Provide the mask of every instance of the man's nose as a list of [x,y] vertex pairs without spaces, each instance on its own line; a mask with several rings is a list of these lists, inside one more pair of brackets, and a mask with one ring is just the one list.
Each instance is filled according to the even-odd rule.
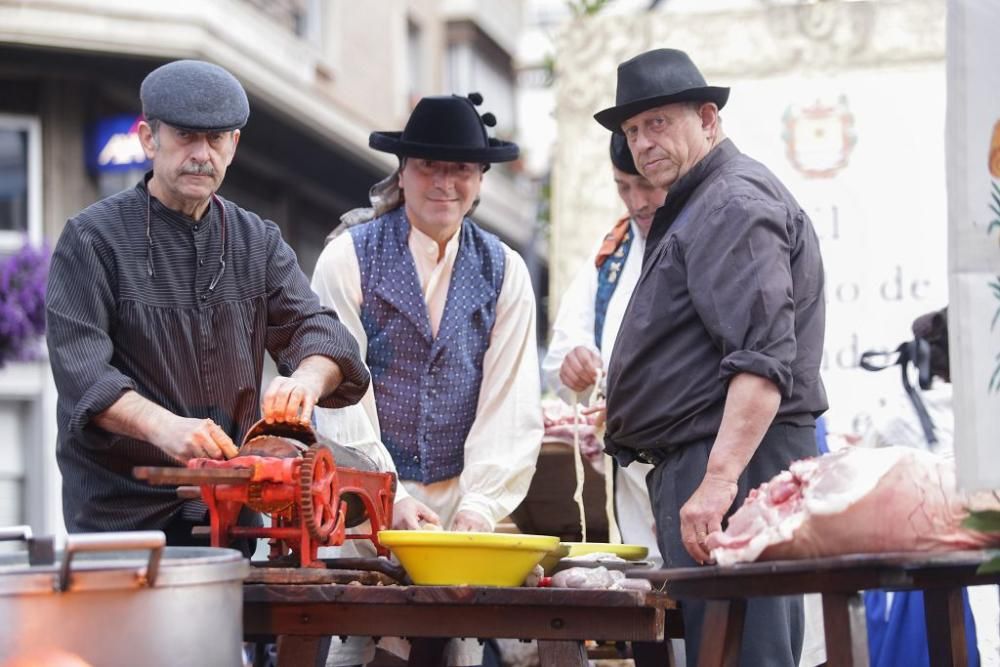
[[453,183],[455,175],[450,169],[438,169],[434,171],[433,181],[434,187],[447,188]]
[[639,215],[644,213],[648,203],[642,195],[634,194],[630,194],[628,204],[630,211],[633,215]]
[[200,162],[208,162],[210,154],[209,149],[209,143],[207,137],[201,137],[192,142],[191,147],[191,157]]
[[629,147],[635,161],[638,165],[638,157],[642,154],[640,153],[651,145],[644,130],[640,127],[630,140],[629,143]]

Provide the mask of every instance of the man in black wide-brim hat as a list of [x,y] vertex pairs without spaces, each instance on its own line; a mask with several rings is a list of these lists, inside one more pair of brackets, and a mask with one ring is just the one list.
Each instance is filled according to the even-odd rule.
[[[394,458],[403,491],[423,501],[440,516],[442,525],[449,530],[490,532],[527,494],[543,434],[535,332],[535,301],[524,259],[467,217],[477,202],[484,174],[492,163],[517,159],[518,146],[489,137],[487,127],[495,122],[491,114],[479,115],[480,95],[439,96],[420,99],[402,132],[373,132],[370,147],[399,156],[399,170],[372,190],[372,208],[349,214],[350,228],[327,245],[318,261],[312,283],[322,302],[334,308],[360,343],[372,375],[372,389],[363,400],[379,436]],[[470,665],[481,662],[482,648],[474,641],[464,642],[451,664]],[[317,414],[320,431],[337,428],[322,410]],[[423,517],[414,517],[414,529]]]
[[[615,105],[594,115],[606,129],[625,135],[639,173],[670,192],[654,218],[647,240],[643,274],[629,304],[608,370],[606,448],[624,466],[636,460],[655,465],[647,480],[665,567],[683,567],[710,562],[712,548],[727,516],[742,504],[749,491],[788,467],[793,460],[816,455],[815,420],[828,406],[819,373],[824,333],[823,270],[817,237],[807,214],[769,169],[742,154],[723,132],[719,111],[728,101],[729,89],[709,86],[685,52],[658,48],[619,65]],[[802,597],[750,599],[740,661],[741,665],[797,666],[803,639]],[[702,602],[684,600],[683,610],[688,665],[697,663],[704,611]]]

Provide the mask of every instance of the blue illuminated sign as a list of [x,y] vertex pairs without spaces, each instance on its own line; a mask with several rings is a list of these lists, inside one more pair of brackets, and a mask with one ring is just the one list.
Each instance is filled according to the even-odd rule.
[[98,120],[92,127],[87,153],[87,164],[90,169],[99,172],[118,172],[138,169],[143,170],[151,167],[151,162],[145,157],[138,135],[138,125],[143,117],[130,114],[123,114]]

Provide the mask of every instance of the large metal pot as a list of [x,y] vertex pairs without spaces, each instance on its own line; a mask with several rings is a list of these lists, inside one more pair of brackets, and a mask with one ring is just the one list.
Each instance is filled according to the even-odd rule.
[[163,532],[102,533],[69,535],[63,552],[52,553],[43,540],[33,540],[27,526],[0,530],[0,539],[23,539],[29,546],[28,552],[0,555],[0,662],[44,648],[58,648],[82,658],[96,667],[151,667],[185,665],[235,667],[242,665],[242,582],[250,568],[239,552],[225,548],[166,547]]

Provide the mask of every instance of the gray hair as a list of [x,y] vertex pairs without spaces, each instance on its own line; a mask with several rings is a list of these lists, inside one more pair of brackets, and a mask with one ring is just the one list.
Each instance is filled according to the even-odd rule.
[[159,148],[160,141],[159,140],[159,132],[161,124],[160,120],[156,118],[147,119],[147,123],[150,128],[155,148]]

